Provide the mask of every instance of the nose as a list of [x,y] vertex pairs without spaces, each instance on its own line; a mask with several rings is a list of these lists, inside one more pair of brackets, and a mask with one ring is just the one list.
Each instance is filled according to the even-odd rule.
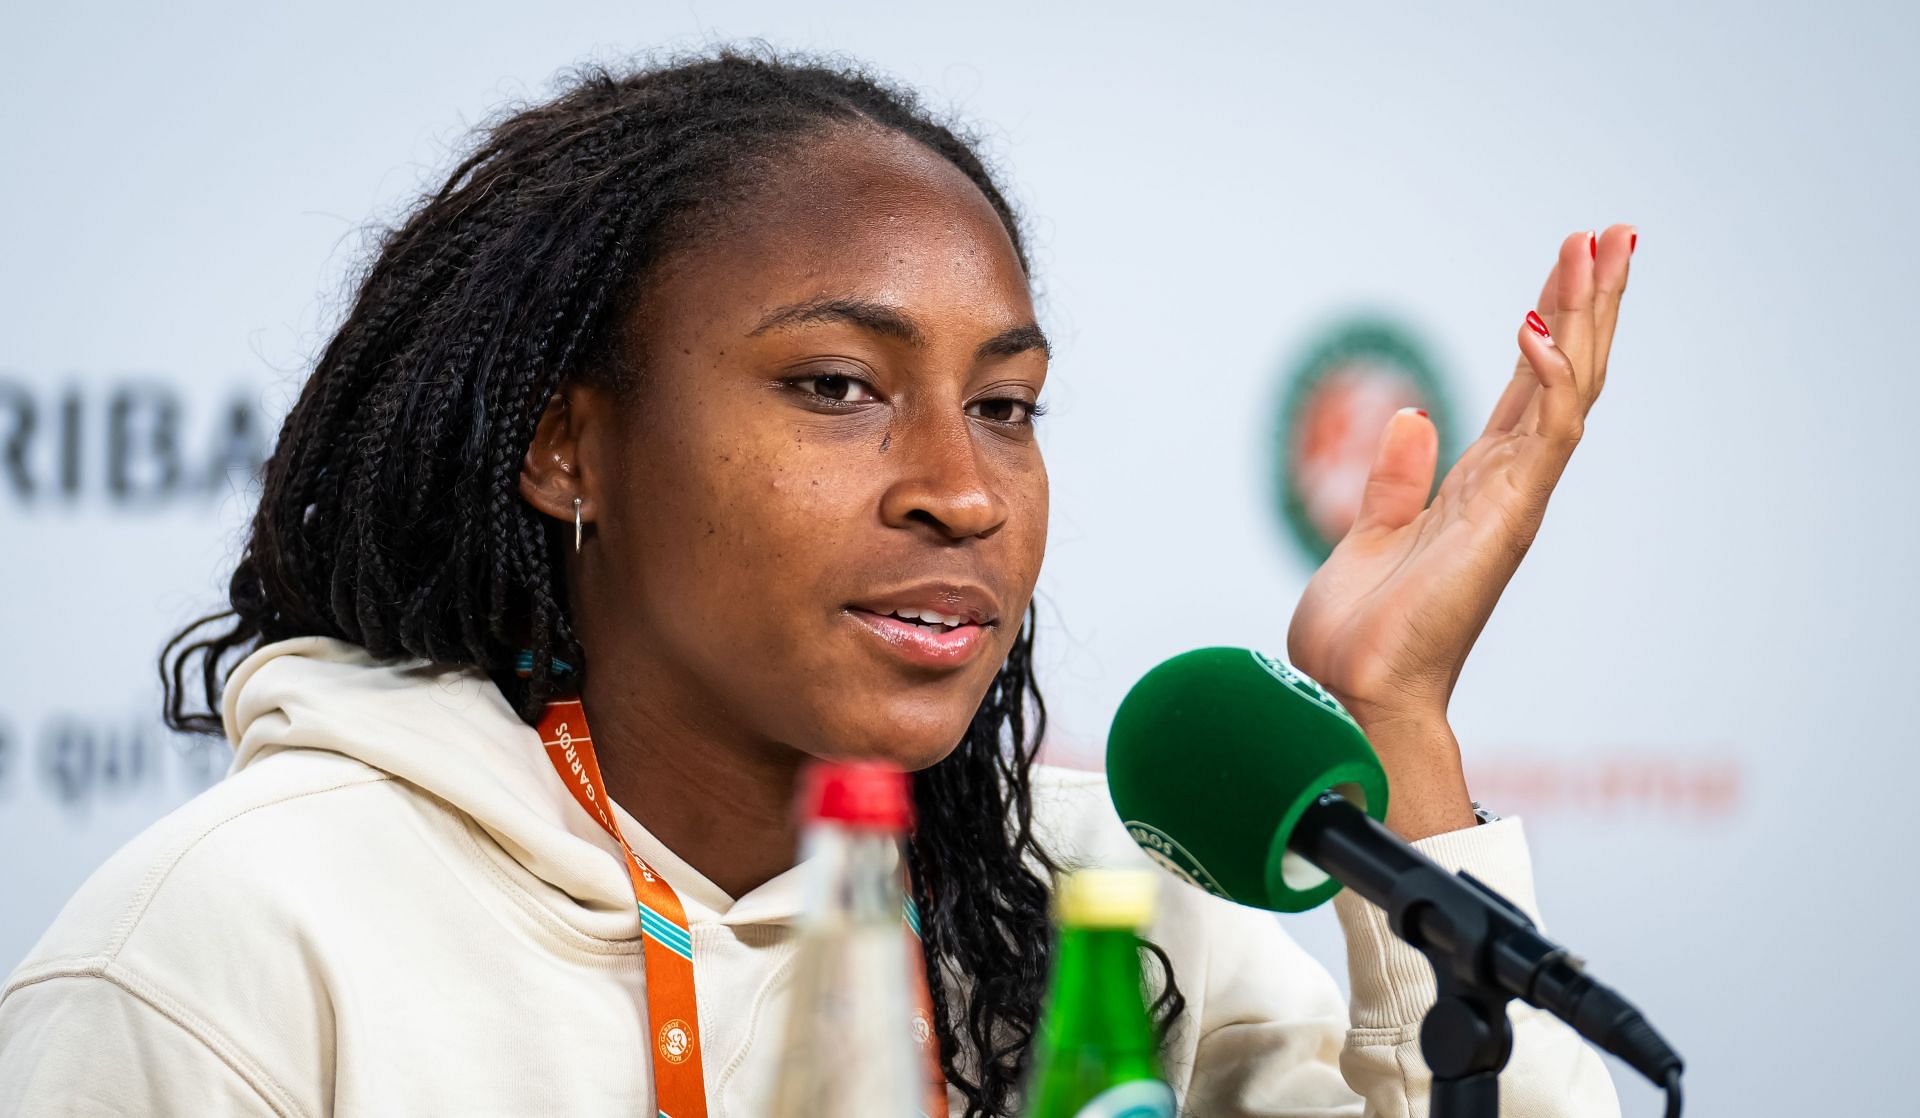
[[897,429],[891,445],[900,472],[883,494],[880,512],[887,526],[933,532],[939,539],[956,542],[972,538],[987,539],[1006,524],[1010,507],[982,462],[966,417],[956,414],[936,422],[932,418]]

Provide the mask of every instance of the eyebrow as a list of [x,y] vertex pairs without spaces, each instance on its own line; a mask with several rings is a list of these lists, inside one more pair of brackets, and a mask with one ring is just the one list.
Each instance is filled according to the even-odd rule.
[[[884,304],[845,298],[824,298],[777,308],[761,319],[748,336],[756,336],[771,330],[829,323],[845,323],[919,347],[925,345],[925,335],[913,318],[898,308]],[[1028,323],[1004,330],[976,346],[976,357],[1006,357],[1033,350],[1051,356],[1051,346],[1038,324]]]

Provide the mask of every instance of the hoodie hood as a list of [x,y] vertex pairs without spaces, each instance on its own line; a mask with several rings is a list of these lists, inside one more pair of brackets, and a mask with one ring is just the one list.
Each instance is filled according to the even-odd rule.
[[[453,669],[423,660],[379,661],[358,645],[330,638],[302,637],[262,646],[241,662],[229,678],[222,697],[222,725],[235,750],[229,776],[289,749],[325,750],[346,755],[433,795],[476,821],[519,865],[590,910],[635,920],[632,888],[616,844],[575,804],[550,763],[536,731],[521,721],[492,680],[476,669]],[[622,830],[636,826],[622,813]]]

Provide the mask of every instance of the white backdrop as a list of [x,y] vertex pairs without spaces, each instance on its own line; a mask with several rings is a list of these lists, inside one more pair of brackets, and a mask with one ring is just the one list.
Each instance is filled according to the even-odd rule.
[[[78,883],[113,848],[220,772],[225,756],[159,732],[153,657],[168,630],[218,601],[250,500],[249,471],[337,313],[366,228],[444,171],[467,126],[579,60],[748,36],[867,59],[983,125],[1032,221],[1046,324],[1059,345],[1044,438],[1056,486],[1042,647],[1059,755],[1097,758],[1107,717],[1132,679],[1164,655],[1207,642],[1283,648],[1286,618],[1311,568],[1275,517],[1266,485],[1283,376],[1326,325],[1363,310],[1390,315],[1422,341],[1470,433],[1512,368],[1514,333],[1564,233],[1625,219],[1642,233],[1608,390],[1538,542],[1461,680],[1454,713],[1479,796],[1529,822],[1550,929],[1641,1002],[1689,1057],[1692,1114],[1898,1112],[1909,999],[1920,993],[1905,931],[1920,913],[1901,872],[1919,739],[1909,714],[1920,601],[1906,583],[1920,557],[1912,494],[1920,389],[1909,335],[1920,253],[1914,8],[1830,3],[1760,19],[1736,5],[1619,5],[1560,13],[1482,6],[977,4],[939,13],[889,4],[462,4],[437,12],[350,0],[287,13],[263,4],[15,8],[0,50],[0,851],[0,970],[17,962]],[[1330,914],[1289,923],[1338,973]],[[1628,1113],[1654,1113],[1655,1095],[1620,1076]]]

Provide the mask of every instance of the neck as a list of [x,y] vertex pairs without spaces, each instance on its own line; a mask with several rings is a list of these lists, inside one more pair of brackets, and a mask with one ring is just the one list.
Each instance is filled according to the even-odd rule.
[[619,681],[651,678],[646,674],[615,670],[590,673],[581,694],[609,796],[639,820],[658,840],[731,897],[737,898],[792,866],[798,845],[793,800],[802,754],[787,747],[751,741],[663,708],[653,697]]

